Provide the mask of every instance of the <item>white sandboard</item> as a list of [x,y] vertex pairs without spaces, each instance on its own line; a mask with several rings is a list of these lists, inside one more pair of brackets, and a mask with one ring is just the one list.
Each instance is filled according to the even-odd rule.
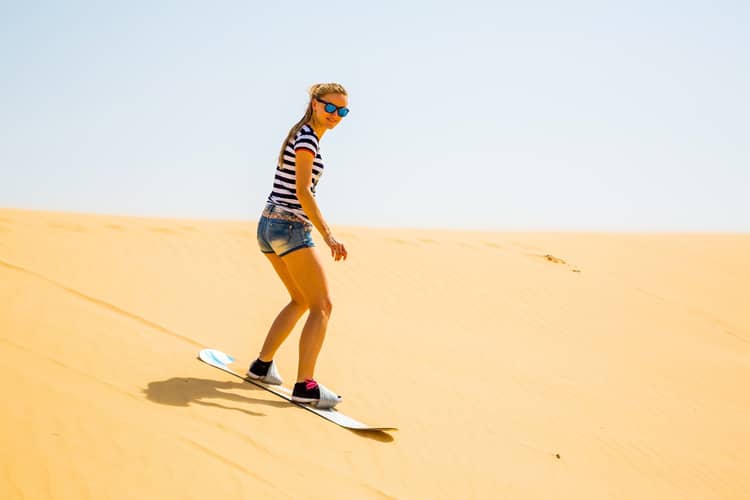
[[235,361],[233,357],[221,351],[213,349],[202,349],[197,358],[210,365],[264,389],[298,406],[316,414],[338,425],[348,429],[357,430],[373,431],[398,430],[394,427],[371,426],[358,421],[341,413],[334,408],[330,409],[319,409],[308,404],[297,403],[291,400],[291,391],[283,386],[273,385],[268,385],[245,376],[233,370],[229,365]]

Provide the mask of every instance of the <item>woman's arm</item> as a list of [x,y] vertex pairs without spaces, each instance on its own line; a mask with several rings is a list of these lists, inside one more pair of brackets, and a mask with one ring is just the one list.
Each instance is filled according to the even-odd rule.
[[295,154],[296,160],[296,195],[304,211],[314,226],[324,238],[325,242],[331,249],[332,255],[337,262],[342,258],[346,259],[347,253],[343,244],[334,238],[330,229],[324,219],[316,201],[311,192],[312,180],[313,164],[315,156],[312,152],[306,149],[298,149]]

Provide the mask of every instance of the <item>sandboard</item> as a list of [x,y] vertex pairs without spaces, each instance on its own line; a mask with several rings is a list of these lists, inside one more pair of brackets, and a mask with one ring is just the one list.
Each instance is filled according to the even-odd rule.
[[374,431],[397,430],[395,427],[373,426],[362,423],[340,412],[334,408],[330,409],[320,409],[313,406],[292,401],[291,396],[291,391],[286,387],[275,385],[269,385],[245,376],[233,370],[229,365],[235,361],[233,357],[221,351],[214,349],[202,349],[199,353],[198,358],[205,363],[237,377],[243,380],[268,391],[284,399],[293,404],[318,415],[323,418],[345,428],[353,430]]

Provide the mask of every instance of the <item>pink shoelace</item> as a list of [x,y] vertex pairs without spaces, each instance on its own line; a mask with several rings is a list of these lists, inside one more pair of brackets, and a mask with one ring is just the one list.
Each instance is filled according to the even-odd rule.
[[305,379],[306,386],[306,390],[312,390],[318,387],[318,383],[315,380],[311,379]]

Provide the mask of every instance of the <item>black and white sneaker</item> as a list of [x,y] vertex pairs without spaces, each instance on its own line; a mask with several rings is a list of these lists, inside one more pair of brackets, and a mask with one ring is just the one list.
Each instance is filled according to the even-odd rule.
[[323,409],[332,408],[342,401],[342,397],[336,394],[324,386],[320,385],[314,379],[306,379],[305,381],[296,383],[294,387],[291,400],[300,403],[309,403],[313,406]]
[[246,374],[249,378],[271,385],[281,385],[283,381],[273,360],[269,362],[264,362],[257,358],[250,366]]

